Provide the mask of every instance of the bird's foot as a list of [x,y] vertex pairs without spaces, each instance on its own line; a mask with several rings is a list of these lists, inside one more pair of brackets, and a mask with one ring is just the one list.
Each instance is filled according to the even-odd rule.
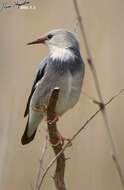
[[55,116],[53,120],[50,120],[46,119],[46,121],[50,124],[55,124],[59,119],[58,113],[56,111]]
[[33,110],[39,112],[47,112],[47,106],[45,105],[44,104],[42,108],[38,107],[32,107]]
[[[71,140],[62,136],[58,129],[57,128],[57,133],[58,139],[59,139],[57,143],[55,144],[51,143],[53,144],[51,145],[55,147],[61,144],[61,146],[63,146],[65,141],[68,141],[68,147],[72,146],[72,144]],[[56,111],[55,116],[53,120],[49,120],[47,119],[45,120],[49,123],[47,124],[55,124],[59,119],[58,113]]]
[[32,107],[33,110],[38,112],[42,112],[44,111],[40,108],[36,107]]
[[55,147],[61,144],[63,146],[65,141],[68,141],[68,147],[72,146],[72,143],[70,139],[63,137],[60,133],[58,129],[57,130],[57,135],[59,139],[57,143],[55,144],[53,144],[51,145]]

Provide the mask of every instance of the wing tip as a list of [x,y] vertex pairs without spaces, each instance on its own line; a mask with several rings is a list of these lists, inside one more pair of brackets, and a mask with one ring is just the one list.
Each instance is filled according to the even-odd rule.
[[22,146],[23,145],[25,145],[31,142],[34,138],[34,136],[31,136],[30,138],[26,136],[23,135],[21,139]]
[[33,136],[28,137],[27,134],[28,125],[28,121],[27,120],[27,124],[23,135],[21,139],[22,146],[23,145],[25,145],[29,143],[34,139],[36,133],[36,129],[34,132],[32,135]]
[[22,145],[25,145],[29,143],[34,139],[36,131],[35,131],[31,137],[28,137],[26,133],[24,131],[23,137],[22,135],[21,141]]
[[24,119],[27,115],[27,114],[25,111],[24,115]]

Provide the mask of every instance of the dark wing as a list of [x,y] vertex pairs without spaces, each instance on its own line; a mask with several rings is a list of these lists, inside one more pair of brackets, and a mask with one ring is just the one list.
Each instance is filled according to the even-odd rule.
[[35,90],[37,82],[40,80],[41,80],[41,79],[44,75],[45,71],[46,63],[40,63],[42,64],[42,68],[39,67],[39,68],[37,72],[36,77],[34,81],[33,86],[31,90],[30,96],[29,96],[26,108],[24,113],[24,117],[26,117],[29,113],[29,111],[30,101]]

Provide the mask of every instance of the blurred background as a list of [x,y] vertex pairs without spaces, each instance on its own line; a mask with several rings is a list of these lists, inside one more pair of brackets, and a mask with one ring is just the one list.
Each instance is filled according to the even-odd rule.
[[[30,189],[34,182],[39,162],[40,155],[45,139],[45,134],[46,126],[45,122],[41,124],[37,133],[34,141],[26,146],[22,146],[20,140],[26,124],[26,120],[23,116],[27,100],[31,89],[35,71],[41,60],[48,55],[48,48],[42,45],[26,46],[25,44],[37,38],[50,30],[58,28],[65,28],[74,31],[74,27],[76,20],[76,16],[72,0],[44,0],[36,0],[31,3],[36,6],[36,10],[22,10],[15,8],[2,9],[0,12],[0,113],[0,190],[26,190]],[[113,0],[96,0],[92,1],[88,0],[78,0],[81,16],[83,17],[84,25],[87,36],[90,49],[97,72],[101,90],[105,102],[117,92],[124,87],[124,45],[123,41],[124,29],[124,0]],[[88,125],[86,129],[80,133],[73,143],[73,146],[65,151],[66,156],[72,158],[66,162],[65,181],[69,190],[75,190],[78,186],[78,190],[86,189],[91,190],[122,190],[120,180],[111,156],[111,148],[108,136],[101,113],[99,113]],[[93,113],[97,110],[98,106],[94,104],[82,93],[79,101],[75,108],[67,112],[58,122],[58,126],[63,136],[70,138]],[[122,166],[124,168],[124,115],[124,102],[122,94],[107,107],[107,111],[114,137],[117,143]],[[98,100],[93,78],[88,65],[86,62],[87,57],[83,39],[80,34],[80,30],[78,28],[78,37],[80,41],[81,53],[86,65],[86,72],[83,87],[83,91]],[[55,172],[53,166],[44,181],[42,188],[45,190],[55,190],[53,179],[50,177]],[[54,155],[51,147],[49,145],[44,161],[45,168]],[[15,2],[11,0],[7,5]],[[3,1],[1,1],[0,6],[2,6]]]

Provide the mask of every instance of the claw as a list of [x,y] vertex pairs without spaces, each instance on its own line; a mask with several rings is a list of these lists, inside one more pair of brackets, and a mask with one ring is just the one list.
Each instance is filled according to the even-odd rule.
[[72,143],[70,139],[63,137],[60,133],[58,129],[57,130],[57,134],[59,139],[57,143],[55,144],[53,144],[51,145],[55,147],[61,144],[63,146],[64,145],[64,141],[68,141],[68,147],[72,146]]
[[38,112],[42,112],[44,110],[40,109],[42,108],[32,107],[33,110]]
[[46,105],[42,105],[44,106],[42,108],[38,107],[32,107],[33,110],[39,112],[47,112],[47,108]]

